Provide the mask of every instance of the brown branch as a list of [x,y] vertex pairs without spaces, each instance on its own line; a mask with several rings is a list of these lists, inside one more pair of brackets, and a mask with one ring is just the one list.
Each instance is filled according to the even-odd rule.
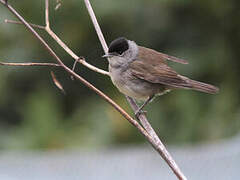
[[134,119],[129,115],[119,106],[110,98],[87,81],[83,78],[74,72],[64,64],[61,60],[55,53],[42,38],[23,18],[22,16],[18,14],[18,13],[13,7],[8,4],[6,4],[4,0],[0,0],[0,4],[1,3],[12,13],[18,18],[33,35],[37,38],[50,54],[52,56],[53,56],[62,68],[71,75],[73,76],[85,85],[96,93],[100,96],[106,101],[110,104],[119,112],[132,124],[146,137],[151,144],[154,144],[154,140],[152,138],[140,124]]
[[[17,21],[5,19],[4,22],[6,23],[17,24],[21,25],[24,23]],[[43,26],[30,23],[29,23],[32,27],[40,29],[45,30],[45,27]]]
[[7,66],[45,66],[50,67],[48,66],[55,67],[62,67],[58,64],[52,63],[10,63],[0,62],[0,65]]
[[[78,56],[62,41],[50,28],[50,26],[46,26],[46,27],[39,25],[29,23],[32,27],[37,28],[42,30],[46,30],[47,33],[63,48],[70,56],[83,65],[92,70],[101,74],[105,75],[109,75],[109,73],[108,72],[98,68],[88,63],[84,60]],[[5,21],[3,22],[7,23],[18,24],[23,25],[23,23],[19,21],[17,21],[5,19]],[[46,16],[48,16],[47,10],[45,11]],[[47,25],[51,24],[49,22],[45,24],[49,24]],[[50,18],[44,18],[47,20]]]
[[45,1],[45,17],[46,29],[49,28],[50,28],[49,15],[49,1],[47,1],[49,0]]
[[104,75],[109,75],[109,73],[101,69],[97,68],[94,66],[88,63],[84,60],[82,59],[78,56],[69,48],[68,47],[53,31],[49,28],[46,27],[46,30],[51,37],[61,46],[64,50],[76,60],[80,63],[87,67],[88,68],[94,71]]
[[[61,66],[69,73],[88,87],[93,90],[102,97],[116,109],[132,124],[145,136],[152,145],[160,154],[163,158],[168,164],[179,179],[186,179],[179,169],[174,161],[154,131],[144,115],[141,115],[139,118],[144,127],[143,129],[141,125],[139,125],[137,121],[132,118],[120,107],[108,97],[84,79],[75,73],[70,69],[63,64],[63,63],[47,44],[32,28],[33,27],[37,28],[44,29],[75,59],[78,58],[57,36],[51,31],[49,23],[48,0],[46,0],[46,6],[45,10],[46,18],[46,27],[41,26],[32,24],[31,25],[26,22],[16,11],[3,0],[0,0],[0,3],[4,4],[13,14],[15,14],[20,21],[20,23],[10,22],[17,24],[23,23],[45,47],[52,56],[56,59],[60,66]],[[88,0],[84,0],[88,9],[96,30],[103,46],[105,52],[107,52],[107,46],[98,24],[90,3]],[[136,111],[137,106],[133,99],[129,98],[128,100],[133,100],[129,101],[132,108]],[[97,72],[94,66],[89,68],[91,69]],[[108,75],[108,72],[102,73],[101,71],[98,71],[103,74]],[[85,61],[84,60],[82,64],[85,65],[87,64],[83,64]]]
[[[150,135],[153,138],[156,145],[157,150],[160,154],[162,157],[167,163],[171,168],[179,179],[183,179],[186,178],[182,172],[180,170],[178,166],[170,154],[167,150],[165,146],[161,141],[149,122],[144,114],[140,114],[138,117],[138,118],[143,126]],[[131,98],[127,96],[126,95],[127,100],[133,109],[135,113],[139,108],[136,104],[136,102]]]
[[98,36],[99,40],[100,41],[102,46],[105,53],[106,55],[108,51],[108,47],[102,32],[97,20],[94,12],[90,2],[89,0],[84,0],[86,8],[87,8],[89,14],[93,24],[96,32]]
[[[155,148],[155,150],[159,152],[159,153],[166,162],[170,167],[177,177],[182,180],[183,179],[185,180],[186,178],[170,154],[167,150],[166,148],[159,138],[144,114],[141,114],[141,115],[137,117],[140,121],[142,125],[151,137],[153,138],[154,142],[150,144]],[[97,20],[94,12],[92,8],[91,4],[89,0],[84,0],[85,4],[91,18],[91,19],[96,31],[105,53],[107,53],[108,52],[108,48],[102,32]],[[138,105],[136,103],[132,98],[128,97],[127,98],[127,99],[135,113],[138,109]]]
[[68,47],[56,34],[52,31],[50,27],[49,16],[49,0],[45,0],[45,21],[46,25],[45,29],[48,33],[62,48],[70,55],[76,60],[80,61],[79,62],[87,67],[92,70],[105,75],[109,75],[109,73],[103,70],[96,68],[96,67],[89,64],[78,56],[69,48]]

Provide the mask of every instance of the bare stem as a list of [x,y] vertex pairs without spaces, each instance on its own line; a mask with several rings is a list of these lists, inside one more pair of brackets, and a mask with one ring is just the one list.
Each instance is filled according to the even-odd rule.
[[[18,24],[20,25],[24,23],[21,22],[12,20],[5,19],[4,21],[5,23]],[[32,27],[40,29],[45,30],[45,27],[43,26],[30,23],[29,23]]]
[[46,29],[50,27],[49,18],[49,1],[47,0],[45,0],[45,17]]
[[48,66],[55,67],[62,67],[58,64],[52,63],[10,63],[0,62],[0,65],[7,66],[45,66],[50,67]]
[[108,51],[108,47],[102,32],[97,20],[94,12],[89,0],[84,0],[85,4],[91,19],[97,34],[102,46],[105,53],[105,55]]
[[17,11],[11,6],[7,4],[6,4],[4,0],[0,0],[0,3],[4,4],[8,9],[8,10],[16,16],[26,27],[41,43],[51,55],[52,56],[53,56],[62,68],[71,75],[73,76],[85,85],[96,93],[100,96],[106,101],[110,104],[119,112],[132,124],[146,137],[151,144],[155,143],[154,142],[154,140],[152,138],[140,124],[134,119],[129,115],[119,106],[110,98],[87,81],[83,78],[74,72],[64,64],[61,60],[55,53],[42,38],[23,18],[21,15],[19,15]]
[[[160,150],[158,151],[162,157],[173,170],[175,170],[174,172],[180,180],[182,177],[183,179],[186,178],[182,172],[180,170],[178,166],[170,154],[167,150],[165,146],[161,141],[156,133],[147,119],[145,115],[141,113],[138,117],[138,118],[143,126],[146,130],[151,136],[153,138],[157,148]],[[127,96],[126,97],[131,106],[135,112],[137,111],[139,107],[137,106],[135,101],[131,98]]]
[[[4,5],[19,19],[21,23],[25,25],[30,32],[42,43],[47,50],[56,60],[59,64],[56,66],[60,66],[63,68],[70,74],[94,91],[109,103],[117,110],[132,124],[143,134],[152,145],[156,149],[171,168],[178,178],[185,180],[186,178],[180,170],[177,165],[160,140],[154,131],[144,115],[139,116],[139,118],[144,127],[144,128],[135,120],[130,116],[119,106],[111,99],[91,84],[80,76],[67,67],[55,53],[41,37],[32,27],[41,28],[39,29],[44,29],[65,49],[75,60],[80,58],[74,54],[50,29],[49,16],[49,1],[45,0],[46,3],[45,8],[45,15],[46,27],[38,26],[40,25],[28,24],[15,10],[15,9],[8,5],[6,0],[0,0],[0,2]],[[90,3],[89,0],[85,0],[85,3],[90,15],[99,38],[103,47],[105,54],[108,50],[107,45],[97,21]],[[129,101],[131,106],[134,110],[138,106],[131,97],[127,99],[133,101]],[[95,71],[103,74],[108,75],[108,72],[96,71],[94,65],[91,69]],[[23,66],[29,66],[34,63],[19,63]],[[15,63],[1,63],[1,65],[14,65],[12,64],[18,65]],[[82,59],[82,64],[87,66]],[[43,66],[42,62],[37,65]],[[20,23],[12,22],[11,23],[19,24]],[[51,63],[46,63],[49,64]]]
[[[84,60],[80,58],[57,36],[51,29],[50,26],[46,26],[46,27],[39,25],[34,24],[30,24],[32,27],[37,28],[44,30],[59,44],[70,56],[83,65],[92,70],[98,73],[105,75],[109,75],[109,73],[108,72],[98,68],[88,63]],[[6,23],[19,24],[23,24],[23,23],[19,21],[15,21],[6,19],[5,22]],[[49,15],[47,8],[45,11],[46,16],[47,16]],[[47,21],[50,18],[46,17],[46,23],[49,25],[49,22]],[[47,5],[46,7],[48,7]]]
[[85,66],[94,71],[100,73],[104,75],[109,75],[109,73],[94,66],[88,63],[84,60],[78,57],[64,42],[51,30],[49,20],[49,0],[45,0],[45,20],[46,25],[45,29],[48,33],[62,48],[70,55],[76,60]]
[[[166,162],[170,167],[177,177],[182,180],[182,179],[185,180],[186,178],[172,157],[163,144],[160,139],[155,132],[151,125],[148,121],[145,115],[141,114],[138,118],[145,129],[148,133],[153,139],[153,142],[151,142],[152,146],[156,149],[155,150],[159,152],[159,153]],[[84,0],[85,4],[91,18],[91,19],[96,31],[105,53],[107,53],[108,49],[107,45],[100,27],[97,20],[94,12],[90,2],[89,0]],[[135,113],[138,109],[138,106],[134,100],[130,97],[127,97],[127,99],[131,106]]]

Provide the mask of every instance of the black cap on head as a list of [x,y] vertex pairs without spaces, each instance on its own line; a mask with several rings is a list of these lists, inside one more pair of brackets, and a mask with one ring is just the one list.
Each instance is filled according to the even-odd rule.
[[121,37],[119,38],[118,38],[114,40],[110,43],[109,50],[108,52],[111,53],[118,53],[119,55],[126,51],[127,49],[128,51],[129,46],[126,38],[122,37]]

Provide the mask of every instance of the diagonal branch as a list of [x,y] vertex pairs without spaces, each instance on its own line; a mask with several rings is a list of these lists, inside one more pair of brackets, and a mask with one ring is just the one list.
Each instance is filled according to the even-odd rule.
[[[109,73],[108,72],[98,68],[88,63],[83,59],[76,55],[61,39],[51,30],[49,21],[49,17],[48,4],[46,3],[45,17],[46,25],[46,26],[37,25],[35,24],[29,23],[31,27],[37,28],[42,30],[46,30],[46,31],[61,47],[73,58],[78,62],[90,69],[101,74],[105,75],[109,75]],[[22,24],[23,26],[23,23],[19,21],[17,21],[5,19],[4,23],[18,24]]]
[[142,133],[147,139],[151,144],[154,144],[154,140],[139,123],[128,114],[110,98],[98,89],[83,78],[77,74],[65,65],[61,60],[55,53],[42,38],[23,18],[22,16],[18,14],[18,13],[13,7],[6,3],[5,2],[4,0],[0,0],[0,4],[1,3],[13,14],[18,18],[33,35],[37,38],[50,54],[50,55],[54,57],[60,66],[67,72],[71,75],[73,76],[85,85],[96,93],[106,101],[110,104],[124,117]]
[[98,36],[99,40],[100,41],[102,46],[105,53],[105,55],[108,51],[108,47],[102,32],[97,20],[94,12],[89,0],[84,0],[86,8],[87,8],[89,14],[95,29]]
[[[153,128],[152,128],[145,115],[141,114],[138,118],[143,126],[152,138],[153,138],[154,142],[152,145],[159,153],[166,162],[170,167],[177,177],[182,180],[183,179],[185,180],[186,178],[168,151],[157,135]],[[90,2],[89,0],[84,0],[85,4],[91,18],[93,24],[97,33],[99,39],[101,43],[105,53],[107,53],[108,49],[107,45],[100,27],[97,20],[94,12]],[[135,101],[130,97],[126,97],[129,103],[134,111],[135,113],[138,109],[138,107]]]
[[[52,56],[55,58],[59,65],[60,66],[65,69],[68,73],[72,75],[88,87],[94,91],[102,97],[108,102],[115,107],[115,109],[119,111],[124,117],[130,121],[131,121],[132,124],[136,124],[134,119],[129,116],[126,112],[113,101],[107,96],[91,84],[83,78],[74,72],[64,64],[61,60],[55,53],[42,38],[28,23],[24,20],[22,16],[20,16],[14,8],[8,4],[6,4],[4,0],[0,0],[0,4],[1,3],[7,7],[9,11],[15,15],[26,27],[41,43],[51,55]],[[140,125],[140,129],[142,129]]]
[[[154,140],[154,143],[155,141],[157,147],[157,151],[159,152],[162,157],[172,169],[176,175],[179,179],[183,179],[186,178],[179,168],[175,161],[174,160],[171,155],[167,150],[165,146],[159,138],[155,131],[154,130],[144,114],[140,114],[138,117],[141,123],[146,130]],[[135,112],[139,109],[139,108],[136,103],[133,99],[127,96],[126,97],[129,103]]]
[[62,48],[77,61],[84,65],[90,69],[94,71],[105,75],[109,75],[109,73],[105,71],[95,67],[88,63],[84,60],[77,56],[63,41],[52,31],[50,27],[49,16],[49,0],[45,0],[45,21],[46,25],[45,29],[48,33]]
[[[135,120],[129,116],[126,112],[107,96],[84,79],[80,76],[67,67],[42,38],[34,31],[32,27],[40,28],[41,29],[45,29],[59,44],[63,48],[76,60],[80,58],[74,54],[57,36],[57,35],[52,32],[50,28],[49,17],[49,13],[48,0],[45,0],[46,3],[45,12],[46,27],[41,26],[32,24],[28,24],[10,5],[8,5],[6,0],[0,0],[0,2],[8,8],[20,21],[19,23],[11,22],[10,23],[20,24],[24,24],[34,35],[45,47],[50,54],[56,59],[59,64],[58,65],[65,69],[69,73],[88,87],[94,91],[109,103],[117,110],[132,124],[142,133],[168,164],[179,179],[187,179],[182,173],[175,162],[162,143],[149,123],[144,115],[139,116],[140,121],[144,127],[144,128]],[[108,48],[93,11],[90,2],[87,0],[85,0],[85,3],[90,15],[103,47],[105,52],[107,52]],[[95,71],[103,74],[108,75],[108,72],[102,70],[98,71],[98,68],[88,64],[83,59],[80,63]],[[127,98],[130,104],[135,112],[138,107],[132,98]]]

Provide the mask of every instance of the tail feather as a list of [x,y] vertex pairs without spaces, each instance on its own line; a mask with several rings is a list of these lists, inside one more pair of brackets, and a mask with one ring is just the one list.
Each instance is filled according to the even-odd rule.
[[212,85],[205,83],[193,80],[190,79],[183,76],[180,76],[191,86],[191,90],[192,89],[203,92],[211,94],[216,94],[219,90],[220,89]]
[[219,90],[220,89],[212,85],[208,84],[193,80],[190,79],[189,82],[192,86],[192,89],[203,92],[211,94],[214,94],[218,92]]

